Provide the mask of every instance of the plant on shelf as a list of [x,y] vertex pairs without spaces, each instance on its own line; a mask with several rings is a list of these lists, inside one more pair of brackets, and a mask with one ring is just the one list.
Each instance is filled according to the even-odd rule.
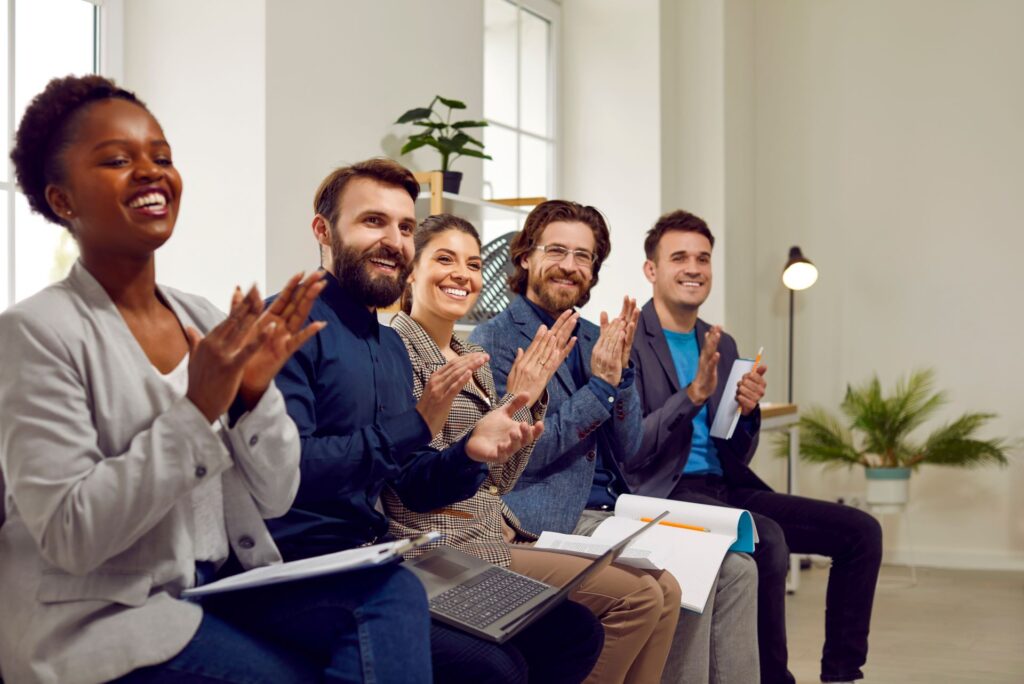
[[[452,121],[453,111],[465,109],[466,105],[460,101],[442,97],[438,95],[425,107],[410,109],[397,119],[396,124],[410,123],[423,128],[420,132],[410,135],[401,149],[403,155],[425,146],[435,147],[441,157],[441,170],[444,174],[444,190],[457,193],[462,176],[461,172],[450,171],[450,166],[460,156],[474,157],[488,160],[493,158],[483,152],[484,144],[467,133],[467,129],[482,128],[488,125],[486,121],[470,120]],[[447,108],[446,112],[435,111],[435,105],[439,110],[442,106]]]
[[[898,510],[907,500],[907,484],[911,471],[923,464],[970,468],[992,464],[1006,465],[1009,442],[1002,438],[979,439],[976,434],[996,414],[972,412],[966,413],[935,430],[922,440],[912,438],[912,433],[934,415],[947,401],[945,393],[934,389],[935,375],[934,370],[919,370],[898,381],[892,395],[884,394],[877,375],[861,386],[848,387],[840,407],[846,422],[820,407],[813,407],[802,415],[799,422],[800,454],[804,460],[816,463],[865,467],[868,479],[867,501],[883,509]],[[776,446],[780,456],[788,453],[788,440],[780,439]]]

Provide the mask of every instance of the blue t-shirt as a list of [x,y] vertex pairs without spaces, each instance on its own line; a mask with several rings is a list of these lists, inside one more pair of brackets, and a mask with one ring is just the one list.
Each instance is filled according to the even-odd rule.
[[[710,437],[710,424],[706,402],[693,420],[693,434],[689,456],[683,469],[686,474],[706,474],[723,475],[715,446]],[[699,360],[699,351],[695,331],[680,333],[663,329],[676,370],[681,388],[686,387],[692,382],[697,372]]]

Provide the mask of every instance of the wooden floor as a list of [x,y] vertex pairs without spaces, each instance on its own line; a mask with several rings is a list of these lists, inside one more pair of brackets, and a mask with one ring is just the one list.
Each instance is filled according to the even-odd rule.
[[[918,569],[916,586],[906,586],[907,570],[901,566],[884,566],[876,596],[872,622],[864,684],[972,683],[1024,684],[1024,573]],[[800,684],[819,683],[821,649],[824,636],[823,617],[827,570],[817,567],[801,572],[799,592],[787,598],[790,668]]]

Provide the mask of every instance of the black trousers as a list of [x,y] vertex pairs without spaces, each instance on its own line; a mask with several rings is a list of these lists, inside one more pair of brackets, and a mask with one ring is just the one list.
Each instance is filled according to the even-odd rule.
[[785,586],[790,553],[823,555],[832,558],[826,597],[825,640],[821,664],[822,682],[857,680],[864,676],[860,669],[866,661],[870,620],[882,552],[882,532],[877,520],[865,512],[846,506],[808,498],[754,489],[732,488],[722,478],[713,476],[683,476],[669,498],[682,501],[744,508],[752,513],[760,539],[753,554],[759,572],[758,612],[758,633],[761,674],[763,684],[791,684],[795,680],[788,670],[785,619]]
[[494,644],[435,622],[431,626],[431,656],[435,684],[461,684],[469,682],[495,684],[523,684],[527,683],[577,684],[585,679],[596,663],[604,643],[604,631],[598,619],[585,607],[571,601],[566,601],[502,646]]

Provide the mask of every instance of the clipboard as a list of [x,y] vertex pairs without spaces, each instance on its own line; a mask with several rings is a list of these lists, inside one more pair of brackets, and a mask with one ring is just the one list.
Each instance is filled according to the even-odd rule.
[[434,530],[417,537],[351,549],[330,554],[256,568],[197,587],[184,590],[181,594],[181,598],[196,598],[213,594],[267,586],[343,572],[347,572],[379,566],[398,560],[405,553],[440,539],[442,535]]

